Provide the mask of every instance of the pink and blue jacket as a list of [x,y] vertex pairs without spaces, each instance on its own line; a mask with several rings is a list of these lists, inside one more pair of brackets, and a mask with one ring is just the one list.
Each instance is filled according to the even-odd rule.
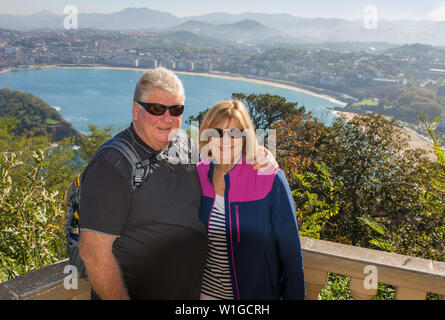
[[[233,291],[235,300],[247,300],[304,299],[305,294],[304,273],[301,248],[293,198],[286,178],[282,170],[274,170],[272,174],[259,174],[250,164],[238,163],[232,170],[225,175],[225,202],[226,234],[229,262],[231,273]],[[213,176],[214,164],[207,159],[197,164],[203,194],[201,202],[200,217],[208,229],[211,214],[215,200],[215,191],[213,185]]]

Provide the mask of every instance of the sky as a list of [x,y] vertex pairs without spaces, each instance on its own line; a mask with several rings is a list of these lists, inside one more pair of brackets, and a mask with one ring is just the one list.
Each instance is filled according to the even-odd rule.
[[246,12],[267,13],[287,13],[295,16],[312,18],[316,17],[349,19],[362,19],[365,15],[364,11],[367,6],[374,6],[377,10],[379,18],[393,20],[399,19],[445,21],[445,0],[309,0],[215,0],[166,0],[162,1],[156,0],[0,0],[0,14],[30,14],[45,10],[62,15],[64,7],[68,5],[75,5],[80,13],[110,13],[120,11],[129,7],[143,7],[160,11],[168,12],[180,17],[198,15],[215,12],[225,12],[235,14]]

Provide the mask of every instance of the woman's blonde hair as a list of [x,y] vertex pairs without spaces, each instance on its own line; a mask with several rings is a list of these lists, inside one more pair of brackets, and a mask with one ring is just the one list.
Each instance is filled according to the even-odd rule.
[[242,132],[244,137],[243,140],[243,152],[246,156],[246,161],[251,161],[257,153],[257,142],[255,130],[248,111],[245,105],[240,100],[223,100],[211,107],[206,114],[201,125],[199,145],[201,150],[205,150],[209,142],[208,139],[208,130],[211,129],[217,128],[217,126],[223,123],[229,123],[232,119],[236,121],[237,126]]

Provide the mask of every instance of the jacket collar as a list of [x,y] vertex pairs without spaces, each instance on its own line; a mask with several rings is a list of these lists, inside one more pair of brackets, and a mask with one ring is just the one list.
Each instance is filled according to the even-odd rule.
[[[245,159],[246,157],[244,152],[232,169],[225,174],[229,174],[229,176],[237,175],[244,166],[249,165],[245,163]],[[209,165],[208,177],[209,181],[212,183],[213,186],[213,177],[215,164],[214,163],[212,160],[207,160]]]

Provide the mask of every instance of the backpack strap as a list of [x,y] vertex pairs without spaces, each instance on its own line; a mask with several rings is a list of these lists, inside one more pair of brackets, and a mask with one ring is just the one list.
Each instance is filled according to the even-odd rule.
[[132,170],[132,190],[134,190],[142,185],[142,181],[146,178],[146,169],[152,161],[152,159],[146,159],[142,161],[134,148],[130,143],[123,139],[117,138],[112,138],[106,142],[96,151],[95,156],[101,151],[108,148],[114,149],[118,151],[127,159],[131,166]]
[[[169,159],[168,155],[169,149],[163,151],[151,157],[144,160],[141,160],[138,154],[134,148],[129,142],[125,140],[120,138],[114,137],[103,144],[94,154],[93,158],[101,151],[108,148],[114,149],[120,152],[127,159],[130,164],[132,168],[132,191],[141,186],[143,181],[147,178],[149,172],[150,171],[146,169],[152,164],[156,163],[160,161]],[[176,136],[171,147],[181,150],[180,145],[181,147],[180,138]]]

